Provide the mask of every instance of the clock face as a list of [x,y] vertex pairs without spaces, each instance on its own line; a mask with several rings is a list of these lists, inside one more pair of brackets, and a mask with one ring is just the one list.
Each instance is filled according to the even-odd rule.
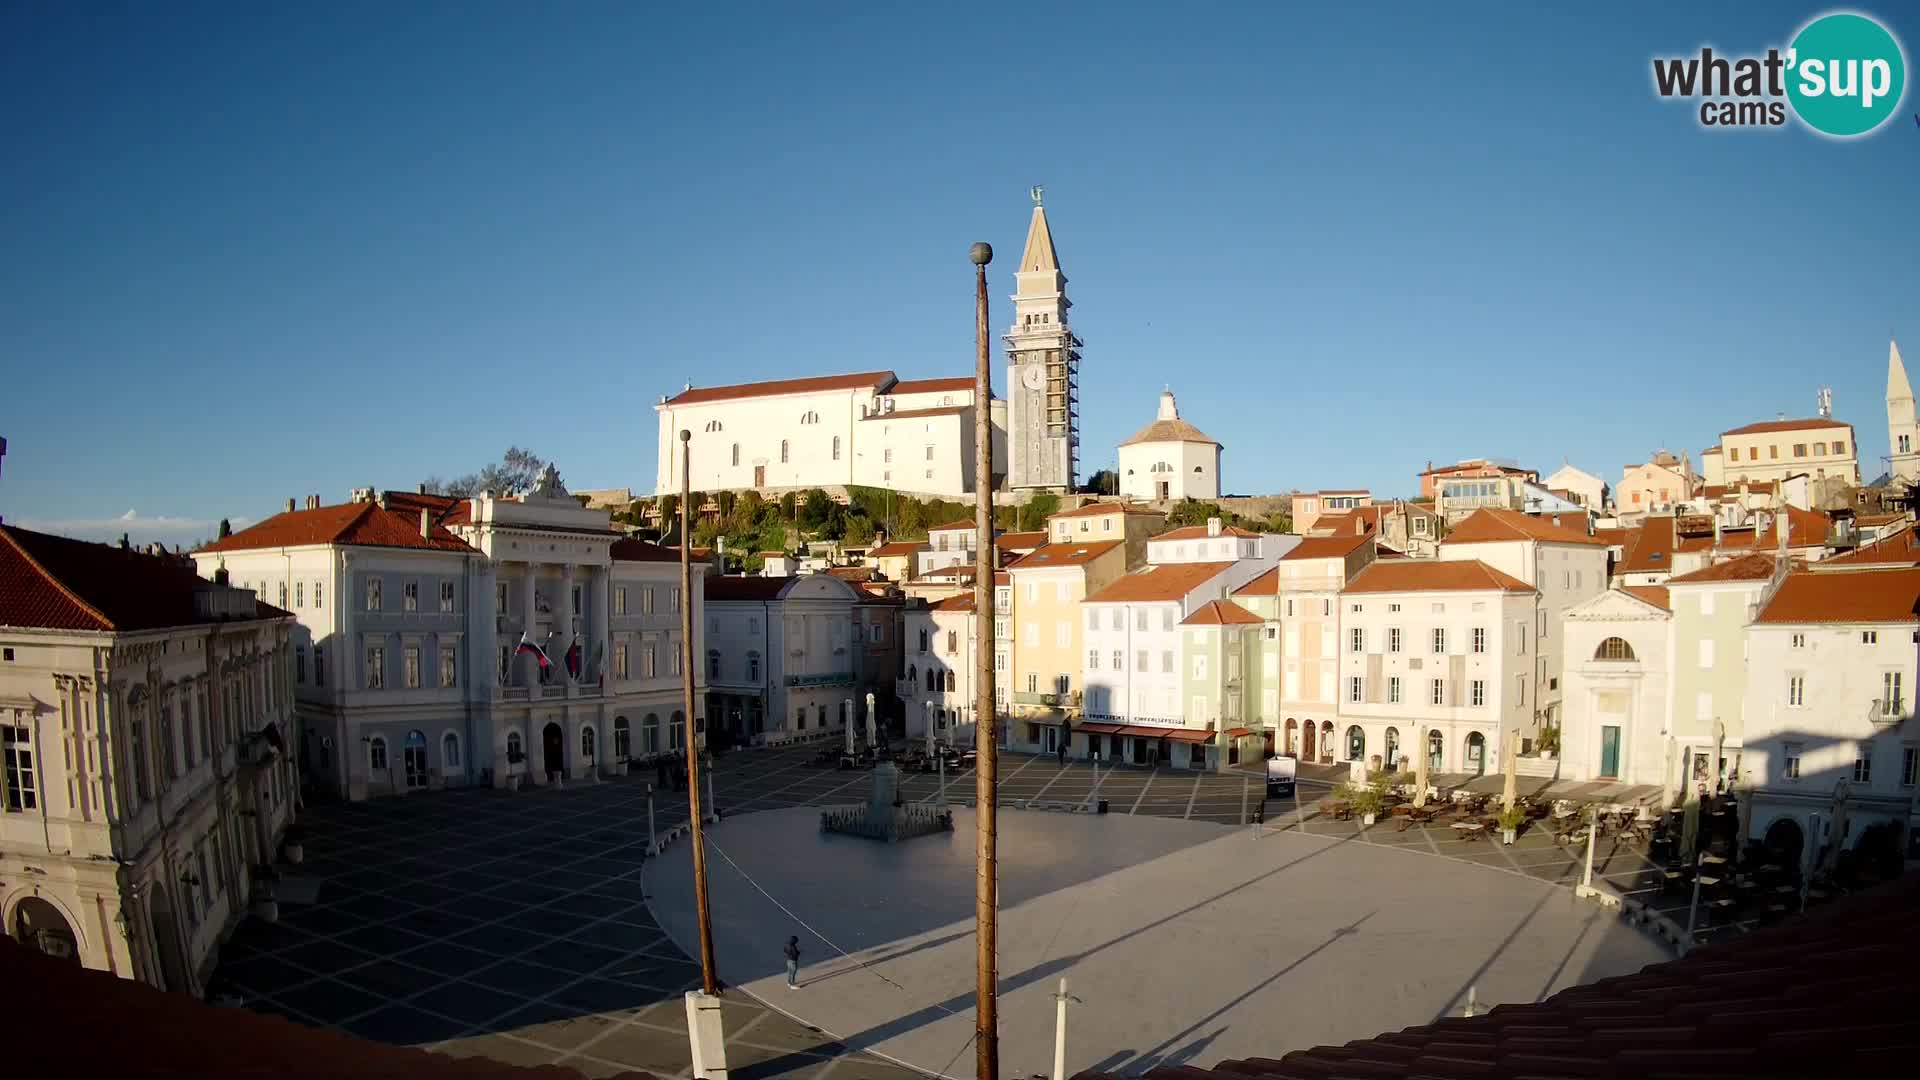
[[1031,365],[1026,368],[1022,376],[1024,384],[1030,389],[1039,390],[1043,388],[1046,378],[1043,368],[1038,365]]

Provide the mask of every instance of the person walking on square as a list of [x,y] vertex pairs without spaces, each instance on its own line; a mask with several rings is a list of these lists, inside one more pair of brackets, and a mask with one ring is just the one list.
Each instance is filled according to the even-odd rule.
[[786,960],[787,986],[789,990],[799,989],[798,978],[800,951],[797,936],[790,936],[783,950]]

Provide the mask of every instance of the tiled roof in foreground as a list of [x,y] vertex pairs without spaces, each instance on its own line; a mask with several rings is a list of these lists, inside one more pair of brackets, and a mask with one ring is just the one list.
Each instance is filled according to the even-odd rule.
[[[1349,1078],[1431,1078],[1435,1080],[1568,1080],[1677,1080],[1701,1078],[1887,1077],[1911,1073],[1920,1041],[1920,1016],[1910,1006],[1920,979],[1920,874],[1831,904],[1813,915],[1695,950],[1683,959],[1562,991],[1541,1002],[1497,1006],[1479,1017],[1453,1017],[1364,1040],[1285,1053],[1280,1057],[1224,1061],[1210,1070],[1162,1066],[1145,1075],[1165,1080],[1345,1080]],[[1073,1080],[1104,1080],[1105,1073],[1081,1072]]]

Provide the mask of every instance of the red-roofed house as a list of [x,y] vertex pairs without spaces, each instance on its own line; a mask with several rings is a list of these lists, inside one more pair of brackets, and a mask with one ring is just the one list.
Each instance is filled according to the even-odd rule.
[[[678,552],[624,537],[611,527],[608,510],[583,508],[550,467],[528,494],[463,498],[392,492],[335,506],[294,507],[192,553],[203,574],[224,568],[233,579],[270,595],[297,618],[291,669],[303,763],[314,781],[350,800],[481,783],[508,786],[622,771],[629,760],[672,749],[681,709]],[[700,560],[693,565],[696,583],[709,571]]]
[[[1757,485],[1771,484],[1800,474],[1808,477],[1816,488],[1826,488],[1829,481],[1841,487],[1859,484],[1858,447],[1850,424],[1827,417],[1784,419],[1750,424],[1723,432],[1719,444],[1721,452],[1721,484],[1734,485],[1744,481]],[[1823,504],[1816,491],[1816,505]]]
[[[1187,726],[1197,720],[1190,712],[1183,682],[1181,623],[1202,605],[1225,598],[1235,584],[1235,569],[1244,566],[1239,581],[1258,571],[1258,564],[1227,561],[1187,562],[1148,566],[1123,576],[1086,598],[1080,607],[1084,619],[1082,677],[1085,692],[1083,717],[1090,722],[1120,726],[1099,745],[1077,741],[1070,749],[1077,757],[1093,749],[1114,760],[1147,759],[1157,747],[1159,728]],[[1135,746],[1127,726],[1144,725],[1157,731],[1148,742]]]
[[1498,769],[1504,731],[1530,731],[1534,713],[1532,640],[1537,593],[1531,584],[1478,561],[1398,559],[1376,561],[1354,576],[1339,597],[1338,672],[1339,731],[1330,749],[1327,724],[1318,734],[1324,752],[1329,748],[1339,760],[1366,760],[1371,768],[1395,764],[1406,754],[1426,752],[1430,770],[1476,774]]
[[247,852],[273,859],[290,817],[297,785],[290,658],[293,617],[218,576],[206,581],[174,559],[0,525],[0,891],[0,927],[27,946],[82,965],[191,995],[202,993],[220,944],[258,896]]

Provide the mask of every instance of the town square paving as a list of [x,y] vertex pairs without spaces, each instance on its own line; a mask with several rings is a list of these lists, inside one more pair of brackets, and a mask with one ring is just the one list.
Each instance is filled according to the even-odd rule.
[[[561,1063],[593,1077],[635,1068],[673,1077],[691,1073],[681,993],[698,985],[668,880],[688,849],[684,838],[651,866],[646,858],[650,772],[518,793],[472,789],[309,809],[306,864],[286,870],[315,888],[313,904],[284,903],[278,925],[249,920],[223,950],[215,984],[258,1010],[387,1041],[531,1064]],[[1302,801],[1266,801],[1257,775],[1136,769],[1100,770],[1097,797],[1108,801],[1109,816],[1010,809],[1015,805],[1093,805],[1096,778],[1086,764],[1007,754],[1000,769],[1003,816],[1081,837],[1086,860],[1057,859],[1030,883],[1010,873],[1004,885],[1009,929],[1067,903],[1152,922],[1151,895],[1197,902],[1242,882],[1238,891],[1163,926],[1098,950],[1101,924],[1070,918],[1040,961],[1001,968],[1009,980],[1028,972],[1003,1013],[1012,1047],[1024,1044],[1036,1005],[1051,1019],[1051,1002],[1026,1002],[1063,957],[1089,951],[1089,966],[1127,957],[1201,977],[1220,959],[1248,953],[1243,936],[1269,915],[1241,905],[1277,889],[1271,914],[1288,936],[1267,946],[1275,959],[1303,965],[1274,981],[1303,1000],[1222,1032],[1210,1027],[1164,1048],[1131,1034],[1091,1060],[1130,1072],[1155,1060],[1215,1061],[1241,1038],[1267,1056],[1313,1041],[1329,985],[1319,958],[1375,952],[1376,916],[1355,928],[1356,943],[1333,942],[1324,915],[1368,913],[1373,889],[1447,910],[1425,885],[1434,874],[1497,871],[1459,880],[1458,888],[1486,893],[1488,908],[1451,931],[1457,938],[1483,931],[1482,952],[1491,956],[1517,923],[1534,933],[1589,914],[1548,886],[1578,873],[1576,854],[1525,835],[1517,848],[1462,843],[1443,829],[1363,829],[1319,816],[1313,804],[1326,785],[1302,783]],[[755,992],[729,991],[727,1009],[730,1063],[744,1080],[773,1075],[896,1078],[939,1069],[945,1061],[897,1063],[879,1024],[826,1023],[819,993],[763,991],[778,956],[729,971],[723,952],[722,977]],[[811,821],[811,807],[864,801],[870,774],[812,763],[815,745],[726,754],[713,773],[723,823],[712,834],[721,852],[751,852],[782,815]],[[941,907],[859,929],[821,923],[854,954],[890,955],[878,934],[912,947],[963,933],[913,955],[958,964],[952,976],[971,986],[972,946],[966,916]],[[1396,1026],[1443,996],[1444,978],[1422,992],[1419,1009],[1401,1002],[1397,975],[1357,1012],[1365,1035]],[[1642,886],[1649,867],[1634,852],[1606,850],[1597,869],[1625,890]],[[686,820],[685,793],[659,792],[652,816],[662,831]],[[740,885],[716,856],[716,900],[735,904],[766,896]],[[1182,879],[1134,897],[1095,901],[1137,867],[1138,880]],[[913,994],[967,1013],[972,1001],[943,982],[915,987]],[[1594,977],[1584,953],[1615,954],[1578,943],[1554,985]],[[1198,995],[1170,1006],[1183,1027],[1221,1008]],[[940,778],[913,774],[902,783],[906,799],[937,799]],[[1090,1024],[1113,1010],[1070,970]],[[1404,845],[1397,858],[1420,864],[1399,874],[1366,868]],[[971,799],[974,776],[949,777],[949,798]],[[905,897],[908,891],[868,879],[863,895]],[[830,959],[831,949],[813,940],[807,954],[810,969]],[[1502,991],[1502,984],[1496,974],[1477,983],[1482,1001]],[[936,1038],[950,1018],[939,1011],[920,1038]],[[1074,1046],[1094,1049],[1101,1029],[1089,1026]],[[1267,820],[1259,838],[1243,824],[1263,809]],[[971,908],[971,879],[948,901]],[[871,983],[877,976],[854,969],[835,978]],[[1003,937],[1003,949],[1036,947],[1016,935]],[[1619,932],[1593,922],[1588,939]],[[1260,880],[1280,862],[1301,861]],[[1208,911],[1238,912],[1224,923]]]

